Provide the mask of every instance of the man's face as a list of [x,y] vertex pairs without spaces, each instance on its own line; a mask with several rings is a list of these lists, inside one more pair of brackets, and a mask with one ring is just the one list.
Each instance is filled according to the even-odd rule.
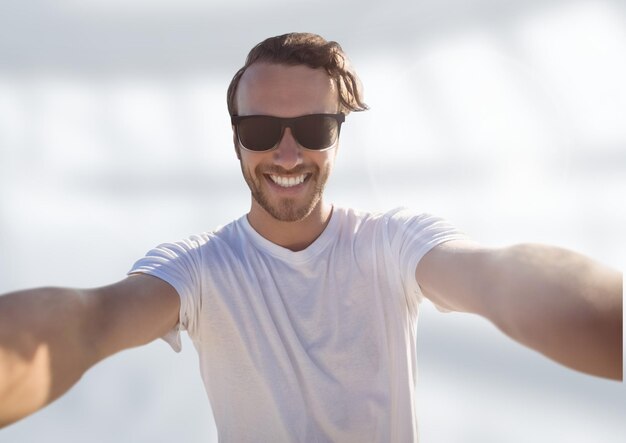
[[[298,221],[304,219],[315,209],[320,207],[324,187],[333,166],[336,153],[336,145],[331,149],[323,151],[311,151],[301,148],[294,138],[290,128],[285,128],[283,137],[276,149],[265,152],[253,152],[241,149],[235,139],[236,148],[239,153],[242,171],[253,197],[252,211],[264,210],[275,219],[282,221]],[[293,117],[318,113],[336,113],[338,109],[338,97],[336,87],[324,70],[316,70],[303,66],[289,66],[274,64],[259,63],[248,67],[239,84],[237,94],[237,107],[239,115],[265,115],[281,117]]]

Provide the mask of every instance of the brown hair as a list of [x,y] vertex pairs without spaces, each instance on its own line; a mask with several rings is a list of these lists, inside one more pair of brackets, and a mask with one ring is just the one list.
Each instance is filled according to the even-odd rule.
[[340,107],[343,112],[360,111],[368,110],[368,106],[363,102],[362,89],[360,81],[339,44],[333,41],[328,41],[318,35],[310,33],[290,33],[266,39],[258,44],[249,52],[244,65],[234,76],[227,91],[227,102],[229,114],[236,115],[236,93],[239,82],[246,69],[254,63],[261,62],[289,65],[304,65],[313,69],[324,68],[335,83],[338,89]]

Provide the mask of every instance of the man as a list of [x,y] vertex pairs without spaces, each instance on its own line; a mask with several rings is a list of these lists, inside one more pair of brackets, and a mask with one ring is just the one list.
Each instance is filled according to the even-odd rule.
[[622,380],[622,321],[621,274],[574,252],[542,245],[521,245],[496,249],[479,246],[442,219],[401,209],[375,215],[331,206],[322,193],[335,161],[342,123],[352,111],[366,110],[358,79],[338,44],[310,34],[289,34],[268,39],[253,48],[244,66],[235,76],[227,93],[235,151],[252,196],[250,213],[220,229],[155,248],[133,266],[126,280],[93,290],[44,288],[11,293],[0,298],[0,425],[7,425],[37,410],[62,395],[93,365],[116,352],[163,337],[179,351],[179,331],[187,330],[199,354],[202,377],[212,406],[221,441],[415,441],[417,437],[414,404],[416,317],[423,295],[442,309],[474,313],[484,316],[512,338],[571,368],[606,378]]

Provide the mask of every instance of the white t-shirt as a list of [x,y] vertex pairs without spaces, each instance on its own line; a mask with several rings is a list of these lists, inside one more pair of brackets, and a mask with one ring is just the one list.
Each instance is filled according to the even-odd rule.
[[415,267],[426,252],[444,241],[467,238],[443,219],[399,209],[383,214],[361,213],[351,209],[334,208],[331,219],[322,234],[305,250],[294,252],[276,245],[259,235],[250,225],[245,216],[215,231],[155,248],[135,264],[130,273],[146,273],[163,279],[176,289],[181,299],[179,326],[164,337],[177,352],[181,349],[179,330],[187,330],[198,352],[202,377],[212,406],[220,442],[415,442],[417,438],[414,392],[416,377],[416,322],[421,293],[415,279]]

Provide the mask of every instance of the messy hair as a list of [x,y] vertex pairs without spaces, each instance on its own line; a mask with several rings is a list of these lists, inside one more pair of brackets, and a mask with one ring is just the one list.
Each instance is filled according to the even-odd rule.
[[236,100],[237,87],[243,74],[252,64],[262,62],[292,66],[299,65],[304,65],[314,69],[323,68],[334,82],[338,90],[340,110],[346,113],[353,111],[363,111],[369,109],[363,100],[362,87],[360,81],[339,44],[333,41],[328,41],[318,35],[310,33],[290,33],[266,39],[259,43],[250,51],[242,68],[238,70],[231,81],[227,93],[227,102],[229,115],[237,115]]

